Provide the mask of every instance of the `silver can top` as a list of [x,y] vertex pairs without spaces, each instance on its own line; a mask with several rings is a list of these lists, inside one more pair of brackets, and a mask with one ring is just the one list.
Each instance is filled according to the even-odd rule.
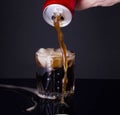
[[62,21],[60,23],[60,27],[65,27],[66,26],[71,22],[72,18],[72,14],[70,10],[66,7],[62,5],[58,4],[50,4],[52,5],[48,5],[43,11],[43,17],[46,22],[52,26],[54,26],[54,18],[57,18],[55,17],[60,15],[62,17]]

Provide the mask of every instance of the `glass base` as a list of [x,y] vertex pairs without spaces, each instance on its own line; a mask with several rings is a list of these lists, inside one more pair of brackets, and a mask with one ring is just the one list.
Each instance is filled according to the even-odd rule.
[[65,98],[69,97],[74,95],[74,92],[67,91],[67,92],[63,94],[61,93],[54,92],[50,93],[44,92],[38,92],[39,97],[43,98],[44,99],[49,99],[53,100],[58,99],[58,100],[62,98],[62,96]]

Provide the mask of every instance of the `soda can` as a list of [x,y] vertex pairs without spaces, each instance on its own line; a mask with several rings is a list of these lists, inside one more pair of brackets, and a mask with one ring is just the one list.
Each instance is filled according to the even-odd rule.
[[46,0],[46,1],[43,7],[43,17],[46,22],[52,26],[54,26],[54,22],[53,21],[55,20],[53,20],[56,16],[60,15],[62,17],[62,21],[60,23],[60,27],[64,27],[68,25],[71,21],[72,20],[72,16],[73,16],[76,3],[76,0]]

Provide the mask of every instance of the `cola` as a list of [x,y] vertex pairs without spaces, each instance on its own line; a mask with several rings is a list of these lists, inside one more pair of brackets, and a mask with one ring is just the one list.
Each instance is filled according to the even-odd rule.
[[[50,48],[40,48],[36,53],[35,57],[36,61],[37,68],[36,72],[37,84],[37,88],[39,93],[45,95],[49,96],[52,95],[58,95],[62,93],[63,87],[63,80],[65,72],[64,71],[62,56],[61,51],[58,47],[58,49]],[[71,53],[68,49],[67,53],[68,67],[67,74],[67,78],[66,89],[65,89],[68,94],[74,93],[74,71],[75,59],[75,55],[72,51]]]

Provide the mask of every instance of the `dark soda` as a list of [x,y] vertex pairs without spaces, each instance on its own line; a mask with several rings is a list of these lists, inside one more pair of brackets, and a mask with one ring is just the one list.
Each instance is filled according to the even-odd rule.
[[[37,88],[39,93],[45,95],[57,95],[62,94],[63,86],[63,81],[64,75],[65,73],[64,68],[62,64],[62,59],[60,49],[55,49],[49,48],[47,49],[40,49],[36,54],[36,60],[37,68],[36,72],[37,84]],[[66,94],[74,93],[74,68],[75,54],[69,51],[67,51],[68,66],[67,73],[66,91]]]

